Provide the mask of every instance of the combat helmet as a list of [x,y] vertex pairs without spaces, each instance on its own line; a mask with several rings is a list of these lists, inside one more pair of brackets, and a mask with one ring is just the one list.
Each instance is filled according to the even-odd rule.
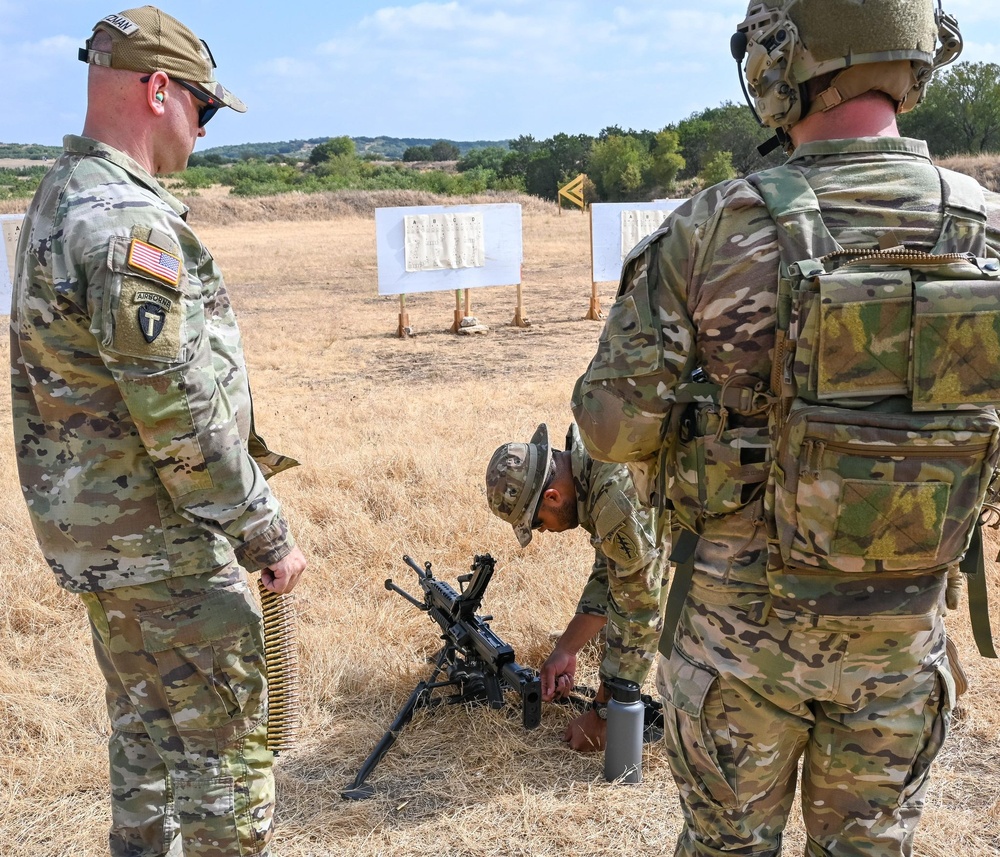
[[497,516],[511,524],[521,546],[526,547],[532,539],[532,524],[552,468],[552,450],[549,442],[547,424],[539,425],[528,443],[518,442],[504,444],[496,449],[488,465],[486,475],[486,488],[487,498],[491,511]]
[[[751,0],[747,13],[731,40],[731,51],[738,63],[746,59],[744,94],[762,125],[775,129],[778,142],[790,151],[789,128],[811,113],[827,109],[871,90],[885,92],[896,102],[898,114],[917,106],[934,71],[956,59],[963,46],[956,19],[941,10],[941,0],[924,0]],[[836,73],[827,87],[810,100],[805,83],[828,73]]]

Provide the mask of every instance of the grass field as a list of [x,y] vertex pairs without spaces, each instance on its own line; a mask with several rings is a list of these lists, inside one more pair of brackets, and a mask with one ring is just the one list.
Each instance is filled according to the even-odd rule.
[[[541,420],[560,438],[568,425],[570,388],[593,352],[601,324],[585,319],[591,287],[588,218],[536,203],[525,204],[523,290],[527,329],[511,326],[516,300],[513,287],[474,290],[471,313],[491,328],[487,335],[460,337],[449,333],[456,301],[452,293],[413,295],[406,302],[415,338],[397,338],[398,299],[378,297],[373,218],[354,213],[363,205],[317,210],[296,221],[291,201],[226,215],[210,195],[195,199],[192,220],[222,266],[244,331],[259,430],[272,447],[301,459],[302,467],[276,477],[274,484],[311,565],[298,590],[304,725],[298,746],[278,759],[279,805],[274,857],[465,855],[670,855],[679,826],[678,802],[661,747],[647,749],[641,786],[605,784],[600,756],[575,754],[559,741],[570,710],[546,704],[540,729],[525,733],[513,711],[451,707],[419,712],[371,778],[377,796],[364,803],[345,803],[339,795],[420,678],[439,643],[433,623],[382,585],[389,576],[411,589],[413,576],[400,560],[404,553],[433,564],[436,575],[453,583],[478,553],[491,552],[499,565],[484,604],[495,630],[516,647],[519,662],[538,667],[571,614],[593,557],[584,531],[539,535],[525,551],[486,507],[482,477],[490,454],[500,442],[527,438]],[[0,609],[0,835],[2,857],[94,857],[105,853],[108,815],[103,696],[80,603],[57,588],[35,545],[16,483],[11,444],[0,444],[0,574],[7,585]],[[932,857],[1000,855],[1000,666],[975,655],[964,607],[949,620],[971,680],[950,742],[935,768],[915,853]],[[802,827],[791,824],[785,853],[802,853]],[[593,685],[596,655],[589,651],[579,680]],[[10,423],[7,385],[0,387],[0,421]],[[609,305],[615,285],[601,284],[602,303]],[[993,604],[1000,603],[1000,581],[992,575]]]

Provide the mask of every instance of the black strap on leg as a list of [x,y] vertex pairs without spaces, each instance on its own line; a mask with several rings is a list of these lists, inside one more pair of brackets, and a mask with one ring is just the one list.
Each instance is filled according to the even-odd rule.
[[981,525],[977,522],[969,549],[960,565],[960,569],[966,576],[969,586],[969,603],[970,619],[974,638],[981,657],[998,658],[994,647],[990,623],[985,562]]
[[682,529],[672,549],[670,560],[674,567],[671,584],[665,609],[664,621],[658,649],[662,656],[669,659],[673,646],[674,637],[683,605],[690,590],[693,578],[695,549],[700,538],[698,534],[690,530]]

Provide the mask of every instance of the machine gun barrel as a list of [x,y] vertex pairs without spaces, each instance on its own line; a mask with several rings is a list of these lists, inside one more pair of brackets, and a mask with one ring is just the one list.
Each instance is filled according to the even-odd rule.
[[488,704],[498,708],[504,705],[504,691],[514,690],[520,695],[523,727],[536,728],[541,720],[541,688],[538,673],[516,662],[514,649],[489,627],[490,616],[479,616],[477,612],[495,568],[495,560],[488,554],[476,556],[469,573],[458,578],[463,591],[459,592],[445,582],[434,578],[429,561],[423,568],[405,554],[402,559],[417,574],[423,595],[423,600],[407,592],[390,579],[385,580],[385,588],[397,593],[423,612],[427,612],[441,628],[444,645],[436,656],[434,670],[429,678],[419,682],[385,734],[367,758],[353,781],[341,794],[345,799],[360,800],[371,796],[373,789],[365,781],[419,708],[434,705],[443,700],[432,698],[434,690],[451,687],[457,691],[445,700],[450,703]]

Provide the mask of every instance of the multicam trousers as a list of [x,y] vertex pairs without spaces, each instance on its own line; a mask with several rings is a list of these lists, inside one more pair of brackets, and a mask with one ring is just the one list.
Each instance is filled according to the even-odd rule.
[[231,857],[267,854],[274,808],[273,755],[266,748],[266,689],[261,618],[241,569],[234,566],[206,574],[179,577],[145,585],[82,594],[91,621],[96,658],[107,683],[107,705],[112,727],[109,748],[112,805],[111,852],[114,857],[176,857]]
[[941,615],[893,618],[897,627],[864,627],[858,619],[823,629],[771,616],[762,624],[738,606],[707,603],[691,594],[683,610],[670,660],[661,659],[656,680],[665,701],[665,735],[670,766],[679,788],[685,823],[674,854],[688,857],[747,855],[774,857],[780,853],[782,833],[793,801],[801,759],[801,798],[809,857],[899,857],[912,854],[912,839],[923,806],[928,770],[946,737],[955,689],[945,654],[945,636]]

